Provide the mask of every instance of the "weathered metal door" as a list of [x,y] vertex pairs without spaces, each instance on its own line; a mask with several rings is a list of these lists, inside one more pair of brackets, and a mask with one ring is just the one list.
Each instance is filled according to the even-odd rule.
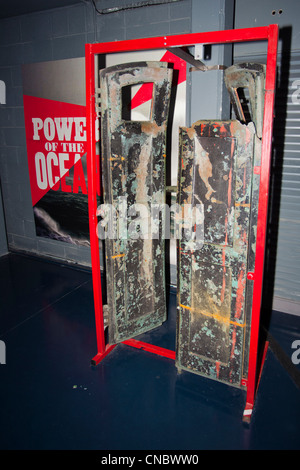
[[[194,248],[187,240],[181,239],[178,243],[178,309],[176,363],[179,369],[184,369],[237,386],[246,385],[247,376],[252,295],[251,274],[254,268],[254,262],[259,176],[256,171],[260,156],[260,141],[253,122],[246,124],[236,121],[198,121],[189,128],[180,128],[180,158],[178,188],[178,202],[180,206],[202,204],[204,214],[203,241],[202,246]],[[243,67],[228,68],[227,85],[237,101],[236,87],[249,86],[249,76],[251,72]],[[253,110],[253,121],[257,124],[262,103]],[[239,77],[232,87],[232,77],[236,77],[235,72]]]
[[[151,206],[156,204],[163,208],[165,201],[165,171],[166,133],[172,75],[172,70],[167,68],[167,64],[160,62],[140,62],[109,67],[100,72],[101,99],[101,127],[104,203],[110,206],[111,226],[105,241],[107,288],[107,307],[109,319],[109,341],[112,345],[160,325],[166,318],[164,250],[164,241],[162,235],[164,219],[163,212],[155,227],[151,225]],[[153,83],[152,101],[149,119],[138,121],[131,120],[130,109],[127,98],[131,86],[145,83]]]

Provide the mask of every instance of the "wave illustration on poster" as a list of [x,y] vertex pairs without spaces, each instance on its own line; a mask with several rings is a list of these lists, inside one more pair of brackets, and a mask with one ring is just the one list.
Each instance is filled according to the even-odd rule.
[[58,223],[43,209],[38,207],[34,207],[34,214],[35,218],[37,235],[42,237],[49,238],[77,245],[89,246],[90,244],[89,239],[85,238],[79,238],[71,235],[62,229]]

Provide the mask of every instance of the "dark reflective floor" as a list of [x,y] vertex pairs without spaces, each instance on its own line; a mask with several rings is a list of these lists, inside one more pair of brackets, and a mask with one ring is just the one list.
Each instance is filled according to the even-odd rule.
[[[272,351],[268,351],[250,427],[241,424],[246,393],[237,389],[185,372],[178,375],[173,361],[123,345],[118,346],[96,367],[90,366],[90,360],[96,353],[96,347],[91,276],[90,272],[16,254],[11,254],[0,259],[0,338],[6,345],[6,364],[0,364],[0,394],[1,412],[0,449],[72,449],[139,450],[264,449],[300,449],[300,390]],[[292,355],[291,343],[300,338],[300,317],[273,312],[270,330],[287,355]],[[172,292],[169,297],[169,320],[162,327],[142,336],[142,340],[170,349],[175,349],[176,296]]]

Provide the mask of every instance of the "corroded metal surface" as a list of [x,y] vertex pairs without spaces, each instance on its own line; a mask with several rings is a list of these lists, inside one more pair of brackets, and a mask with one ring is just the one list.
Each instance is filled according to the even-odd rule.
[[[144,216],[131,209],[138,203],[150,212],[150,204],[165,204],[165,169],[166,131],[172,74],[172,70],[167,68],[167,64],[160,62],[141,62],[110,67],[100,72],[101,95],[101,113],[102,164],[104,191],[104,203],[114,205],[118,209],[118,217],[120,217],[121,197],[127,211],[127,224],[114,239],[105,239],[106,256],[107,298],[109,321],[109,342],[113,344],[134,336],[160,325],[166,318],[164,253],[164,241],[161,235],[163,216],[159,223],[159,236],[152,240],[151,234],[140,239],[137,227],[136,234],[129,233],[129,227],[135,224],[136,216]],[[146,121],[133,121],[124,106],[124,93],[131,85],[149,82],[154,84],[150,119]]]
[[225,72],[224,76],[225,84],[230,95],[231,101],[237,118],[242,122],[246,122],[245,114],[238,94],[238,90],[247,88],[249,91],[249,110],[250,116],[256,128],[256,134],[260,139],[262,136],[264,99],[264,87],[266,66],[262,64],[250,63],[244,63],[231,66]]
[[[189,128],[180,128],[180,160],[178,180],[178,205],[203,203],[204,217],[203,246],[192,251],[184,239],[178,241],[178,304],[176,364],[179,369],[185,369],[233,385],[241,387],[246,386],[248,364],[252,295],[252,279],[251,274],[254,270],[254,262],[256,238],[256,227],[259,181],[260,147],[259,135],[262,127],[261,114],[262,102],[252,107],[255,124],[251,122],[247,125],[237,121],[198,121]],[[248,72],[239,66],[230,68],[226,84],[232,91],[236,87],[249,86],[249,96],[255,96],[255,87],[260,86],[262,78],[250,81]]]
[[253,126],[248,127],[238,122],[203,122],[199,121],[189,129],[181,128],[181,160],[179,204],[197,203],[195,195],[204,204],[204,242],[202,248],[194,251],[186,249],[185,242],[181,240],[179,244],[179,292],[178,296],[179,314],[177,345],[177,364],[179,368],[185,368],[229,383],[240,384],[246,321],[244,304],[247,273],[248,234],[249,228],[253,143]]

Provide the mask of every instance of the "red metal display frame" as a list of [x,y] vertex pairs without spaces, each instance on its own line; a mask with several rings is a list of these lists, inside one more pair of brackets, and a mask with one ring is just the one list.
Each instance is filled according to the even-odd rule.
[[[122,52],[161,49],[176,47],[191,46],[198,44],[223,44],[254,41],[267,41],[267,55],[264,112],[261,158],[261,166],[255,170],[260,173],[260,183],[258,209],[256,253],[254,273],[248,273],[248,279],[253,280],[253,297],[251,321],[248,378],[243,383],[247,392],[243,420],[250,421],[263,364],[267,349],[269,343],[265,343],[262,359],[258,357],[259,349],[259,333],[265,253],[271,154],[274,104],[275,94],[278,36],[278,25],[274,24],[263,27],[239,29],[146,38],[102,43],[86,44],[85,49],[86,84],[87,144],[88,196],[91,254],[94,301],[97,347],[97,354],[92,360],[92,365],[97,365],[116,345],[105,345],[99,246],[99,242],[96,231],[98,221],[96,216],[97,204],[97,179],[99,175],[96,171],[96,135],[95,124],[96,118],[95,55]],[[124,344],[148,351],[175,360],[175,352],[133,339],[122,342]]]

